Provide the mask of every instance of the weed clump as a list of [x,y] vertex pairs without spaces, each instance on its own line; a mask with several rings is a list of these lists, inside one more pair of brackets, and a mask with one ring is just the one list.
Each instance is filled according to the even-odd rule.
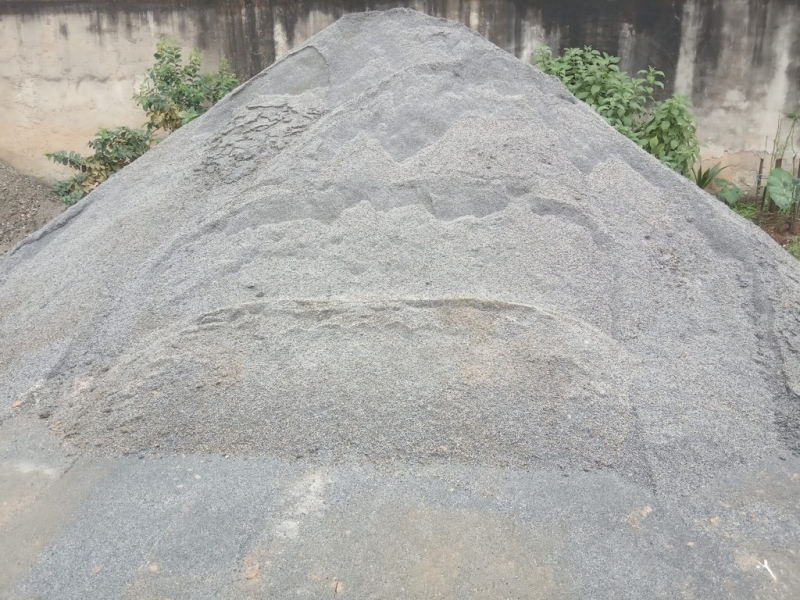
[[655,101],[654,94],[657,88],[663,88],[663,72],[651,67],[638,73],[641,77],[632,77],[618,68],[619,57],[600,52],[589,46],[582,48],[568,48],[559,56],[554,56],[549,46],[542,46],[534,52],[533,63],[543,71],[559,78],[574,95],[588,104],[616,129],[671,168],[688,177],[699,155],[699,144],[689,98],[676,94],[663,101]]

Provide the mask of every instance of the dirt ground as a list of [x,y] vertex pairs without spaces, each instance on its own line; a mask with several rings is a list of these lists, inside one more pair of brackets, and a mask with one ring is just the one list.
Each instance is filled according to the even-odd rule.
[[67,208],[50,190],[49,186],[35,179],[22,174],[0,160],[0,255],[4,254],[18,242],[37,230]]
[[788,216],[781,214],[762,214],[756,222],[762,229],[766,232],[779,244],[784,247],[794,238],[800,234],[800,221],[796,220],[792,221]]

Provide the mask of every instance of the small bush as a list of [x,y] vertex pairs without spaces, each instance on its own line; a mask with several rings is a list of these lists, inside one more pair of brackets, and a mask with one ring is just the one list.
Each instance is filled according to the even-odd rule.
[[45,155],[52,161],[72,168],[78,171],[76,175],[55,185],[53,190],[66,204],[73,204],[90,192],[114,173],[132,162],[147,151],[154,142],[151,130],[146,128],[136,129],[125,127],[120,127],[113,129],[101,128],[88,144],[94,151],[93,155],[85,157],[75,152],[59,151]]
[[146,113],[149,119],[147,126],[152,129],[161,129],[172,132],[203,113],[238,85],[238,80],[230,69],[228,62],[224,57],[216,74],[200,75],[201,59],[199,52],[195,51],[190,54],[187,64],[183,65],[180,46],[171,41],[163,41],[158,43],[155,55],[156,63],[147,73],[147,77],[134,98]]
[[704,190],[717,181],[718,174],[727,167],[723,167],[720,163],[717,163],[708,169],[704,169],[700,166],[691,169],[691,178],[700,188]]
[[696,183],[701,189],[707,190],[712,184],[718,186],[717,198],[725,202],[730,206],[734,206],[741,200],[743,193],[741,189],[731,182],[718,176],[727,166],[724,167],[717,163],[711,167],[704,169],[700,166],[691,169],[690,179]]
[[149,120],[142,128],[117,127],[113,129],[101,128],[89,144],[94,151],[93,155],[85,157],[75,152],[59,151],[45,155],[52,161],[75,169],[79,173],[54,185],[53,190],[66,204],[74,204],[113,174],[142,155],[158,141],[154,136],[156,129],[171,132],[203,113],[238,85],[237,79],[224,58],[217,73],[200,76],[201,60],[200,54],[196,51],[190,55],[188,63],[183,66],[180,47],[175,42],[163,41],[157,44],[155,65],[147,71],[147,77],[134,99],[145,111]]
[[575,96],[590,105],[616,129],[634,141],[665,164],[687,177],[699,154],[699,146],[689,100],[677,94],[661,102],[654,100],[655,88],[663,88],[663,73],[651,67],[647,70],[638,72],[642,77],[631,77],[618,68],[619,58],[590,48],[567,48],[561,56],[554,56],[548,47],[542,46],[535,52],[533,61],[540,69],[559,78]]
[[730,206],[736,206],[743,196],[743,191],[737,186],[728,180],[722,179],[717,179],[715,183],[719,186],[719,190],[717,196],[720,200],[724,201]]

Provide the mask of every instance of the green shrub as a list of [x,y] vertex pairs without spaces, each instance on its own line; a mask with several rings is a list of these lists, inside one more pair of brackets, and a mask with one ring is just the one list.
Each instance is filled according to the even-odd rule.
[[663,88],[663,73],[651,67],[638,73],[644,77],[631,77],[618,68],[619,58],[590,48],[567,48],[561,56],[554,56],[548,47],[542,46],[535,52],[533,61],[540,69],[559,78],[575,96],[590,105],[616,129],[634,141],[665,164],[687,177],[699,154],[699,146],[689,100],[677,94],[661,102],[654,100],[655,88]]
[[743,191],[737,186],[728,180],[722,179],[717,179],[716,182],[720,189],[717,195],[718,199],[725,201],[728,205],[733,207],[737,205],[743,196]]
[[705,170],[700,166],[691,169],[691,174],[690,178],[703,190],[707,189],[710,185],[716,181],[719,173],[727,167],[723,167],[720,163],[716,163],[715,165]]
[[[794,133],[800,120],[800,107],[793,112],[784,114],[779,118],[773,142],[773,146],[770,158],[769,173],[761,203],[761,211],[772,212],[773,206],[784,212],[790,212],[792,208],[797,209],[797,201],[800,196],[800,180],[795,180],[789,171],[782,169],[780,165],[790,147],[794,152]],[[782,133],[784,123],[788,118],[789,124],[788,132]],[[791,161],[794,167],[794,160]]]
[[89,193],[114,173],[134,161],[158,141],[152,134],[158,129],[171,132],[203,113],[238,85],[238,81],[224,58],[216,74],[200,75],[201,55],[196,51],[191,54],[187,65],[182,64],[181,49],[175,42],[163,41],[157,44],[155,65],[147,71],[147,77],[134,99],[146,111],[149,121],[141,128],[118,127],[113,129],[101,128],[89,144],[94,151],[93,155],[85,157],[75,152],[59,151],[45,155],[52,161],[75,169],[79,173],[54,185],[53,190],[66,204],[73,204]]
[[93,155],[85,157],[75,152],[59,151],[45,155],[52,161],[72,168],[78,171],[76,175],[55,185],[53,190],[66,204],[73,204],[90,192],[114,173],[132,162],[147,151],[155,141],[149,128],[137,129],[123,127],[113,129],[101,128],[88,144],[94,151]]
[[642,147],[671,168],[684,175],[688,175],[693,164],[697,161],[699,154],[699,144],[696,134],[696,129],[690,109],[691,105],[688,99],[678,94],[662,102],[655,103],[653,112],[649,120],[645,122],[637,132],[643,138],[636,140]]
[[195,51],[190,54],[187,64],[183,65],[180,46],[174,42],[164,41],[158,43],[155,55],[156,63],[147,73],[147,77],[134,98],[146,113],[149,119],[147,126],[153,129],[161,129],[172,132],[203,113],[238,85],[238,80],[230,69],[227,60],[223,59],[217,73],[200,75],[201,59],[199,52]]
[[742,190],[737,186],[728,180],[718,177],[719,173],[728,167],[721,166],[719,162],[705,170],[700,166],[691,169],[690,179],[696,183],[701,189],[705,190],[713,184],[718,187],[717,198],[725,202],[732,207],[737,204],[743,195]]

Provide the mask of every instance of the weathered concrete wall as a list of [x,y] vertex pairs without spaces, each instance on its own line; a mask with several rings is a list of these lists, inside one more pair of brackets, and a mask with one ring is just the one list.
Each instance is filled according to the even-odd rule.
[[771,147],[780,113],[792,110],[800,99],[800,0],[517,0],[442,0],[373,4],[356,0],[204,0],[187,4],[181,0],[124,1],[0,0],[0,158],[29,174],[54,178],[60,171],[44,159],[43,153],[57,149],[82,150],[98,126],[138,125],[145,119],[131,98],[144,71],[151,65],[155,42],[164,37],[177,39],[187,48],[200,47],[209,66],[214,69],[223,55],[227,56],[242,79],[252,75],[347,12],[402,5],[463,22],[513,54],[526,59],[541,42],[560,47],[588,44],[621,56],[623,67],[634,71],[652,64],[666,72],[668,88],[687,94],[694,101],[705,157],[740,165],[736,177],[742,184],[752,180],[758,152]]

